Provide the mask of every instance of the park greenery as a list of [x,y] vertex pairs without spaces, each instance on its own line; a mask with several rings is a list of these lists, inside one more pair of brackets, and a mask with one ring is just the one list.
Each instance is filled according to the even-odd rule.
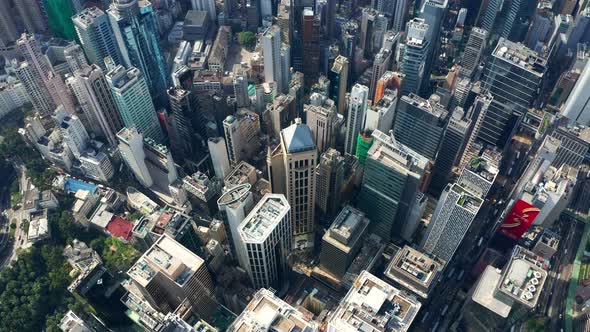
[[256,35],[252,32],[248,31],[238,32],[238,43],[243,47],[250,48],[254,48],[256,44]]

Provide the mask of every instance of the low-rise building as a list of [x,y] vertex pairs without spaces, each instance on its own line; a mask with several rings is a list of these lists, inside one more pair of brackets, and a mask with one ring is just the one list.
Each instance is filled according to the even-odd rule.
[[33,243],[47,239],[51,237],[51,230],[49,226],[47,214],[49,210],[45,209],[36,213],[31,213],[29,217],[29,221],[28,232],[27,236],[28,242]]

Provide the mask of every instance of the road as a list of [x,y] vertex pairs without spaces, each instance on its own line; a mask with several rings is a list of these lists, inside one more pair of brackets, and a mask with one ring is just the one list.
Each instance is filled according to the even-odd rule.
[[[7,222],[6,223],[7,230],[4,234],[5,242],[5,248],[1,251],[0,260],[0,271],[17,259],[17,253],[19,248],[27,245],[26,240],[27,236],[21,228],[21,221],[26,218],[26,213],[19,209],[15,211],[11,209],[5,209]],[[22,163],[14,163],[15,169],[19,178],[20,184],[20,188],[23,188],[27,182],[26,175],[26,169]],[[16,220],[16,225],[14,241],[9,241],[8,236],[8,226],[13,220]],[[10,198],[8,201],[8,207],[10,204]],[[4,200],[4,204],[6,204],[6,200]],[[6,208],[7,205],[3,206]]]

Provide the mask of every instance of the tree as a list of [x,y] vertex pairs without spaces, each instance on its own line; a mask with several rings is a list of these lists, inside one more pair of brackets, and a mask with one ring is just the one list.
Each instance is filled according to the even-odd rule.
[[240,45],[244,47],[251,48],[255,47],[256,43],[256,36],[253,32],[247,31],[242,32],[238,33],[238,41]]
[[107,237],[102,245],[98,245],[95,243],[90,243],[93,248],[101,249],[100,253],[106,268],[112,272],[124,271],[130,268],[133,263],[139,258],[140,254],[131,244],[125,243],[117,237]]

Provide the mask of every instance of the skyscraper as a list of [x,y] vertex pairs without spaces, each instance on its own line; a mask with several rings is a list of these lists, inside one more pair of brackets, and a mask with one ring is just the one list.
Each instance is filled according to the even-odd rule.
[[426,234],[423,246],[425,251],[449,262],[462,241],[466,233],[484,201],[458,184],[449,184],[445,189],[439,200]]
[[73,23],[71,18],[76,13],[71,0],[53,0],[51,1],[45,1],[44,9],[46,11],[49,27],[53,35],[57,37],[71,40],[75,39],[76,35]]
[[334,130],[334,126],[336,119],[336,109],[334,101],[323,96],[318,93],[313,93],[310,98],[310,104],[304,105],[304,111],[306,115],[306,123],[310,128],[319,153],[322,153],[334,145],[333,138],[335,135]]
[[114,32],[117,45],[121,52],[122,58],[122,62],[127,68],[132,67],[138,68],[143,74],[151,95],[155,97],[165,95],[165,92],[168,87],[168,75],[165,60],[159,42],[158,30],[156,18],[151,3],[147,1],[138,2],[138,0],[114,0],[107,11]]
[[469,119],[463,118],[464,113],[461,108],[456,108],[451,115],[443,137],[439,151],[435,160],[434,166],[431,177],[431,181],[429,191],[436,194],[440,194],[448,183],[452,173],[452,168],[460,154],[465,142],[471,122]]
[[470,78],[478,65],[484,49],[486,45],[487,35],[487,31],[480,28],[474,27],[471,31],[468,41],[466,45],[465,49],[461,63],[461,74],[462,74]]
[[81,107],[88,118],[91,129],[97,136],[104,137],[111,146],[117,145],[116,133],[123,128],[123,122],[107,81],[100,67],[95,64],[84,67],[74,72],[74,76],[67,79],[75,94]]
[[177,152],[184,159],[195,160],[200,159],[200,152],[198,148],[206,138],[205,119],[200,110],[197,98],[194,94],[189,91],[179,88],[174,87],[167,90],[168,97],[174,122],[174,128],[177,134]]
[[330,87],[330,98],[335,102],[337,106],[337,110],[339,114],[345,114],[346,110],[346,95],[348,79],[349,67],[349,61],[345,56],[339,55],[334,61],[334,63],[329,73]]
[[277,86],[277,91],[280,93],[286,93],[288,86],[288,81],[290,65],[290,56],[289,52],[282,52],[282,48],[280,28],[276,25],[271,25],[264,33],[262,37],[264,68],[264,75],[266,83],[274,82]]
[[114,99],[123,121],[124,126],[129,128],[134,127],[146,137],[152,138],[156,142],[160,143],[164,142],[164,135],[160,126],[147,84],[142,73],[137,68],[131,67],[127,69],[120,65],[106,74],[106,78],[110,86]]
[[141,185],[148,188],[153,185],[153,180],[148,169],[145,161],[146,157],[144,150],[144,146],[143,135],[134,128],[124,128],[116,134],[119,142],[118,148],[121,154],[123,159]]
[[371,131],[377,129],[383,132],[389,132],[392,128],[398,101],[397,94],[398,90],[385,89],[379,101],[374,106],[370,107],[367,111],[364,129],[367,131]]
[[235,116],[230,115],[224,119],[223,123],[223,127],[228,156],[231,168],[236,167],[242,159],[242,146],[240,129],[238,121]]
[[208,146],[210,155],[216,177],[220,179],[224,179],[229,174],[231,170],[226,146],[225,141],[222,137],[212,137],[208,139]]
[[80,12],[72,17],[73,22],[80,42],[90,62],[99,66],[104,70],[107,69],[103,58],[110,57],[116,65],[122,64],[121,56],[117,42],[112,28],[110,24],[108,15],[96,7],[91,7]]
[[211,19],[216,22],[217,20],[217,14],[214,0],[191,0],[192,9],[195,10],[204,11],[208,12],[210,19]]
[[285,194],[291,207],[291,227],[293,234],[293,240],[298,248],[309,248],[314,246],[316,175],[317,148],[310,128],[298,118],[292,125],[281,131],[281,143],[268,157],[268,170],[273,192]]
[[537,94],[547,68],[547,59],[520,44],[514,43],[501,38],[492,54],[492,58],[487,64],[484,70],[482,90],[491,94],[493,98],[477,137],[488,143],[502,148],[513,133],[516,123],[524,117],[537,98]]
[[70,115],[64,110],[63,106],[59,106],[54,114],[54,119],[59,128],[65,143],[76,158],[79,158],[87,147],[90,138],[85,128],[79,118],[74,115]]
[[428,166],[428,159],[422,156],[376,129],[372,134],[375,140],[369,151],[365,164],[365,169],[359,199],[359,207],[371,221],[370,227],[374,232],[387,241],[393,238],[402,238],[403,234],[412,234],[417,224],[407,223],[408,216],[416,201],[416,196]]
[[382,76],[390,67],[390,60],[392,53],[389,49],[381,48],[379,52],[375,56],[373,63],[373,70],[369,88],[369,99],[372,101],[374,98],[377,86],[377,82]]
[[436,160],[435,159],[442,141],[448,119],[448,113],[444,107],[435,101],[424,99],[411,93],[409,96],[402,96],[394,119],[393,132],[396,140],[400,143],[407,146],[418,153],[432,161]]
[[71,73],[73,73],[77,70],[81,69],[84,67],[88,66],[88,62],[80,45],[75,43],[71,43],[71,44],[64,48],[64,57]]
[[283,194],[266,194],[241,223],[238,228],[241,244],[238,250],[244,252],[237,257],[243,257],[243,264],[251,279],[253,286],[257,288],[270,288],[279,289],[286,278],[287,268],[287,256],[291,253],[292,243],[292,237],[290,215],[290,206]]
[[43,115],[48,115],[55,110],[55,104],[48,91],[44,82],[39,80],[38,79],[35,74],[35,69],[27,62],[18,63],[15,58],[13,61],[17,78],[23,83],[30,98],[32,104],[36,111]]
[[302,44],[303,56],[303,72],[306,86],[310,86],[317,81],[320,71],[320,29],[321,25],[319,17],[315,15],[311,8],[305,8],[303,11]]
[[581,74],[577,80],[574,87],[568,97],[561,113],[564,116],[582,125],[590,126],[590,61],[587,61]]
[[392,28],[394,31],[399,32],[403,31],[405,26],[410,0],[398,0],[395,4],[395,10],[393,19]]
[[430,73],[426,71],[425,64],[427,60],[430,46],[428,39],[426,39],[426,34],[429,28],[424,19],[415,18],[407,24],[407,33],[402,60],[400,66],[400,71],[405,75],[401,89],[401,94],[404,95],[412,93],[418,93],[422,90],[423,85],[429,78]]
[[357,137],[360,131],[363,130],[365,123],[365,119],[368,106],[368,99],[369,89],[365,86],[357,83],[353,87],[350,94],[348,96],[348,102],[347,129],[345,141],[345,154],[354,155],[356,150],[356,143]]
[[254,204],[252,192],[250,191],[251,185],[247,183],[229,189],[220,197],[217,202],[221,217],[227,231],[228,241],[231,247],[232,253],[241,264],[245,261],[244,257],[238,256],[245,253],[242,247],[241,239],[238,231],[238,227],[253,208]]
[[340,194],[344,179],[345,158],[337,150],[330,148],[320,156],[320,161],[316,168],[317,175],[316,196],[316,206],[325,214],[331,214],[336,212],[340,207]]

